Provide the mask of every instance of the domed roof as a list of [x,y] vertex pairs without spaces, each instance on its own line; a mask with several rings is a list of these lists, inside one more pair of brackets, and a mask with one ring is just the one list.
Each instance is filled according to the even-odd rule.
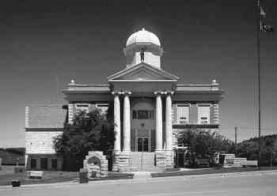
[[159,38],[153,33],[148,31],[143,28],[143,29],[136,32],[129,36],[128,40],[127,38],[126,46],[128,46],[135,43],[150,43],[154,44],[158,46],[161,46]]

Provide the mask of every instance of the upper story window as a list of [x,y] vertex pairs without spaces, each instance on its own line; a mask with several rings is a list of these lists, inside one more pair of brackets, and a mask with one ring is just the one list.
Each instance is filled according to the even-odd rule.
[[79,113],[83,111],[87,113],[89,112],[89,104],[76,104],[75,106],[77,114],[78,113]]
[[154,119],[154,111],[152,110],[133,110],[133,119]]
[[106,115],[109,107],[109,104],[105,103],[98,103],[100,104],[96,104],[96,107],[101,111],[99,112],[103,115]]
[[189,122],[189,112],[190,108],[189,104],[178,104],[177,107],[177,123],[180,124],[188,124]]
[[199,104],[198,107],[198,124],[210,124],[210,105],[208,104]]

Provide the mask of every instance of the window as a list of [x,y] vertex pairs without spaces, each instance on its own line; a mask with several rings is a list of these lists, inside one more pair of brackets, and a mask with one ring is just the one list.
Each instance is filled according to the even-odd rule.
[[52,169],[57,169],[57,159],[52,159],[51,161]]
[[89,104],[77,104],[75,105],[77,113],[82,112],[83,111],[87,113],[89,110]]
[[41,169],[46,170],[48,169],[48,159],[46,158],[42,158],[40,159],[41,163]]
[[37,165],[37,160],[32,158],[31,159],[31,169],[36,169]]
[[210,105],[208,104],[202,104],[204,105],[200,104],[202,105],[198,105],[198,124],[209,124],[210,122]]
[[177,123],[180,124],[188,124],[189,122],[189,105],[187,104],[178,104],[177,107]]
[[154,111],[150,110],[152,111],[148,110],[133,110],[133,119],[154,119]]
[[106,115],[108,110],[109,105],[104,103],[102,104],[103,103],[99,104],[96,104],[96,106],[100,111],[101,114]]

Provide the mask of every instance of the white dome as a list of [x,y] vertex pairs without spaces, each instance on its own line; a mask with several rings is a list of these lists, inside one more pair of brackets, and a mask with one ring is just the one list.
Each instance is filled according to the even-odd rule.
[[126,43],[126,47],[135,43],[151,43],[158,46],[161,46],[159,38],[153,33],[148,31],[143,28],[143,29],[134,33],[128,38]]

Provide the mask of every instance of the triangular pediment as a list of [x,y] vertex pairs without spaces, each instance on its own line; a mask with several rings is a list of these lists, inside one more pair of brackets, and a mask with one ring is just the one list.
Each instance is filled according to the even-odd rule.
[[171,81],[176,81],[179,79],[178,77],[163,70],[152,66],[145,63],[141,63],[132,67],[129,67],[125,69],[110,76],[108,78],[109,81],[125,81],[123,80],[130,81],[157,81],[162,80],[162,81],[166,80]]

